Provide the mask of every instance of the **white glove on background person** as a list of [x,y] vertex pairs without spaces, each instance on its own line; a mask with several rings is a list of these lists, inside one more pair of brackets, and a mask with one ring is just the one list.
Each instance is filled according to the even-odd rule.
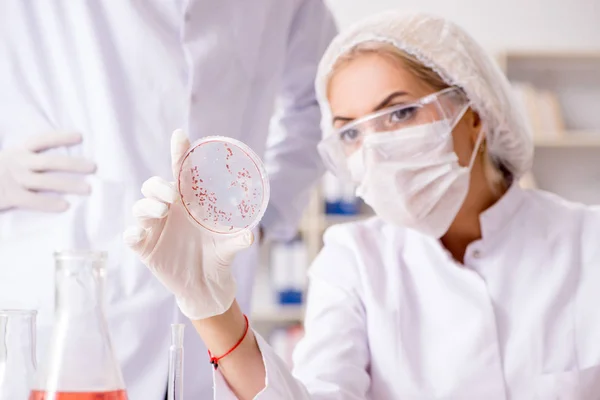
[[[180,309],[189,318],[193,320],[202,319],[221,314],[228,310],[235,299],[236,285],[230,270],[230,266],[237,252],[250,246],[254,239],[252,233],[248,231],[232,237],[224,237],[210,233],[199,226],[189,216],[183,206],[175,183],[166,181],[159,177],[152,177],[143,184],[142,193],[145,197],[134,204],[133,213],[138,221],[138,226],[131,227],[124,232],[124,240],[140,257],[142,261],[151,271],[175,296]],[[179,169],[190,143],[185,133],[179,129],[172,134],[171,147],[173,178],[177,180]]]
[[[89,160],[65,155],[44,154],[43,151],[58,147],[75,145],[81,143],[82,135],[74,133],[53,133],[33,137],[21,147],[0,150],[0,211],[15,208],[47,212],[62,212],[68,209],[69,205],[67,201],[61,197],[41,193],[37,191],[45,191],[68,194],[86,195],[90,193],[90,187],[84,180],[84,174],[90,174],[96,171],[96,165]],[[63,176],[48,174],[48,172],[63,172],[75,174],[81,174],[81,176]]]

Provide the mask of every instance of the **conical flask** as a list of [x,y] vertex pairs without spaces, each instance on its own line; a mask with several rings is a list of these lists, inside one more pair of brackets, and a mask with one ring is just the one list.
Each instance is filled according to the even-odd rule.
[[53,332],[49,350],[40,366],[30,400],[126,400],[127,397],[121,371],[112,347],[104,310],[104,289],[106,254],[102,252],[76,251],[55,253],[56,270],[55,311]]
[[36,368],[35,349],[35,325],[36,311],[30,310],[0,310],[0,400],[24,400],[28,398]]

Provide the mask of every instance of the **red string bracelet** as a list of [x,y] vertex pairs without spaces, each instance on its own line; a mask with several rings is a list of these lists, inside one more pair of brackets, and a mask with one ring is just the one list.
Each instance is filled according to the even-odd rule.
[[249,328],[249,322],[247,317],[244,313],[244,316],[246,324],[245,330],[243,335],[235,345],[229,350],[224,354],[218,357],[214,357],[210,351],[211,350],[208,350],[208,354],[210,358],[210,364],[212,364],[215,370],[218,368],[218,362],[225,357],[231,353],[242,343],[246,336],[248,332]]

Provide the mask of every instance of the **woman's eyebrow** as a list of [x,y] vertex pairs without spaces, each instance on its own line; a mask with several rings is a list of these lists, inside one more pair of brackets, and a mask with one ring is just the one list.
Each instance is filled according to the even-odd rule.
[[398,97],[407,96],[410,94],[409,93],[402,91],[396,91],[387,96],[378,106],[373,109],[373,111],[378,111],[386,107],[391,101],[396,99]]
[[[390,94],[373,109],[373,112],[378,111],[388,106],[390,102],[394,101],[397,97],[408,96],[409,93],[402,91],[397,91]],[[341,116],[335,116],[332,120],[332,125],[339,121],[344,122],[349,122],[353,120],[353,118]]]
[[353,119],[351,118],[339,116],[335,116],[332,121],[332,124],[335,124],[337,121],[348,122],[352,121]]

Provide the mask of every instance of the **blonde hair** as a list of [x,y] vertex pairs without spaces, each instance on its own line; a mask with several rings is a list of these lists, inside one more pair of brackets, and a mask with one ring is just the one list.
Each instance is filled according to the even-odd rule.
[[[414,56],[401,50],[395,46],[389,43],[371,41],[358,44],[340,56],[333,65],[330,75],[330,77],[338,70],[353,60],[361,56],[374,54],[387,59],[407,71],[416,78],[437,92],[451,86],[436,72],[424,64]],[[485,139],[480,146],[480,150],[483,155],[483,161],[484,173],[491,188],[494,192],[498,192],[499,189],[510,185],[512,176],[499,160],[495,159],[487,150]]]
[[415,57],[399,49],[394,45],[384,42],[376,42],[372,41],[358,44],[342,55],[337,59],[332,68],[332,74],[339,69],[348,63],[361,56],[374,54],[387,59],[393,63],[406,70],[415,77],[429,86],[436,91],[442,90],[450,86],[434,71],[423,64]]

